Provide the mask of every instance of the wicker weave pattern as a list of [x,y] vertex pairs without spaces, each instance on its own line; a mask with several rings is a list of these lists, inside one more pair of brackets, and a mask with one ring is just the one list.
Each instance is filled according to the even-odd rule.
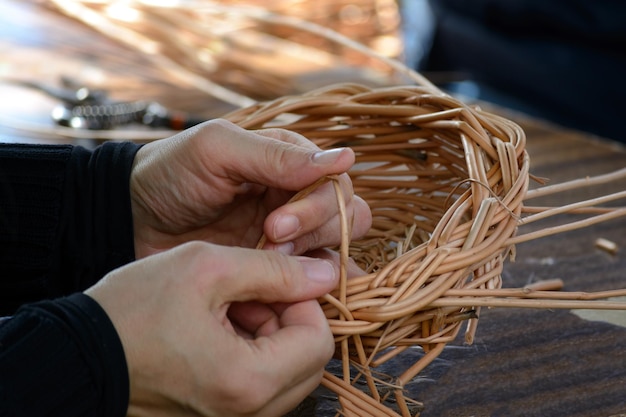
[[[374,226],[365,238],[351,243],[349,255],[369,274],[344,280],[336,291],[321,301],[336,338],[338,356],[344,359],[344,381],[350,380],[349,362],[356,363],[377,401],[381,399],[370,370],[411,346],[421,345],[428,354],[396,378],[399,388],[420,372],[456,335],[462,322],[469,320],[471,330],[474,326],[477,308],[432,306],[447,290],[467,288],[500,288],[503,259],[512,248],[506,242],[515,234],[529,180],[524,132],[513,122],[468,106],[445,94],[414,86],[373,89],[360,85],[342,84],[313,91],[302,96],[282,98],[231,113],[225,117],[248,129],[277,126],[301,133],[322,148],[350,146],[357,154],[357,163],[350,173],[356,192],[371,205]],[[404,402],[400,388],[394,394]]]

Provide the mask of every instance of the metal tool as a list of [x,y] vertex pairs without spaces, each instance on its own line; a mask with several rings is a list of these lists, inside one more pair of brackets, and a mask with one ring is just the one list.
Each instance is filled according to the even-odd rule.
[[62,87],[58,88],[30,81],[12,80],[13,83],[40,91],[61,102],[52,111],[52,119],[59,125],[77,129],[100,130],[109,130],[118,127],[131,124],[139,124],[152,128],[165,128],[175,130],[182,130],[205,121],[182,112],[175,112],[171,111],[155,101],[113,101],[109,99],[106,91],[93,89],[80,85],[68,78],[62,76],[61,81]]

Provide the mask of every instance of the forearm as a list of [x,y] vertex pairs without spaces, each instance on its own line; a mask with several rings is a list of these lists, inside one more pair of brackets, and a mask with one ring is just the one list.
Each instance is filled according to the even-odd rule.
[[129,391],[128,373],[124,352],[115,328],[102,308],[93,300],[84,294],[76,294],[71,297],[29,305],[18,310],[13,317],[0,325],[0,415],[22,417],[56,415],[69,417],[86,415],[111,417],[124,416],[128,407]]
[[134,259],[132,216],[130,206],[129,181],[132,161],[139,146],[129,143],[107,143],[92,152],[80,147],[66,146],[9,144],[0,146],[0,262],[3,266],[0,276],[0,316],[10,314],[19,306],[27,302],[62,296],[86,289],[109,271]]

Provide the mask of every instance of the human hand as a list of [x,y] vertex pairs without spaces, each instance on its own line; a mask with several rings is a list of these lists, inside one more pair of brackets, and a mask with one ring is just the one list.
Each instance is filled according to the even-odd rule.
[[300,201],[285,204],[292,195],[326,175],[340,174],[340,182],[349,215],[353,216],[353,238],[364,236],[371,224],[371,214],[366,203],[353,193],[351,181],[345,172],[354,164],[354,152],[347,148],[323,152],[309,140],[293,132],[279,129],[248,131],[225,120],[214,120],[192,128],[173,137],[147,144],[137,153],[131,176],[131,196],[134,226],[136,257],[141,258],[192,240],[201,240],[227,246],[254,247],[264,233],[268,241],[265,248],[278,250],[288,254],[303,254],[312,249],[336,245],[340,242],[339,213],[334,187],[328,182]]
[[275,251],[265,251],[219,246],[201,242],[192,242],[133,263],[112,272],[86,292],[102,306],[113,322],[123,344],[129,370],[130,388],[129,416],[280,416],[292,409],[319,384],[324,367],[333,354],[334,342],[328,323],[316,298],[334,289],[338,280],[337,265],[327,260],[288,256]]

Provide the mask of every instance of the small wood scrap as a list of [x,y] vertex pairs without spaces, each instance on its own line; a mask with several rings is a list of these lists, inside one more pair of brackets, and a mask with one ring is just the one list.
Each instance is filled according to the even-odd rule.
[[618,251],[618,245],[614,242],[605,238],[598,238],[595,242],[595,246],[599,249],[600,249],[612,255],[615,255]]

